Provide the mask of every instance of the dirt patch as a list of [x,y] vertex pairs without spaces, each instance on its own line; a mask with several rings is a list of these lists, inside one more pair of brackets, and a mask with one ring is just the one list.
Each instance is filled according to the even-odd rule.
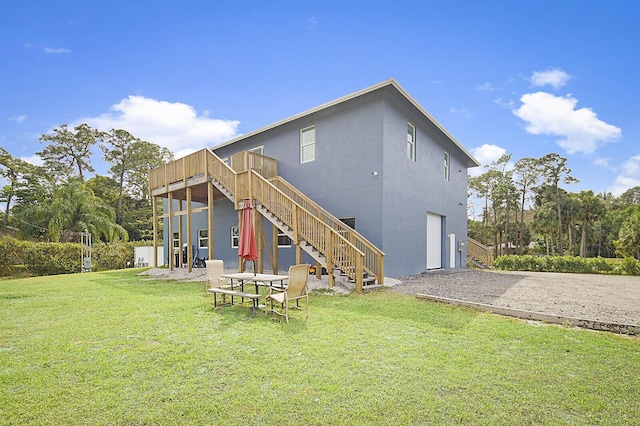
[[560,316],[621,324],[640,325],[640,277],[604,275],[525,272],[504,272],[473,270],[456,270],[451,273],[432,273],[402,278],[401,283],[394,287],[393,291],[408,294],[426,294],[497,306],[543,313]]

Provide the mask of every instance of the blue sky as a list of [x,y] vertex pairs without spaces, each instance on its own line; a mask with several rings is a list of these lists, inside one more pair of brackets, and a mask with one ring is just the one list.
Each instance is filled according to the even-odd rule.
[[[579,183],[566,188],[574,193],[586,188],[618,194],[640,183],[640,112],[637,106],[640,70],[640,2],[583,0],[497,1],[203,1],[59,1],[3,0],[0,4],[0,145],[16,156],[36,163],[35,153],[43,148],[38,137],[63,124],[75,125],[85,122],[100,129],[123,128],[138,137],[168,147],[179,155],[219,143],[393,77],[484,165],[505,153],[512,153],[514,160],[556,152],[565,157]],[[107,173],[96,146],[94,164],[99,173]]]

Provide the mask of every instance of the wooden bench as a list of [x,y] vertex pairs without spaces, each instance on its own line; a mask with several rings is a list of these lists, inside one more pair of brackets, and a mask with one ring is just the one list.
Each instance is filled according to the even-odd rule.
[[252,316],[255,317],[256,315],[256,310],[258,307],[258,301],[262,296],[259,294],[220,288],[210,288],[206,291],[210,294],[213,294],[214,298],[214,307],[217,307],[217,294],[227,295],[231,295],[231,303],[226,305],[234,305],[233,297],[239,297],[243,298],[247,298],[251,299],[252,303]]

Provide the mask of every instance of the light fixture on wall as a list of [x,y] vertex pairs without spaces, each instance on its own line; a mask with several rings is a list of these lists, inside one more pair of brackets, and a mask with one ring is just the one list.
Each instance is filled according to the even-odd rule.
[[377,171],[373,171],[372,174],[373,176],[377,177],[378,176],[378,172]]

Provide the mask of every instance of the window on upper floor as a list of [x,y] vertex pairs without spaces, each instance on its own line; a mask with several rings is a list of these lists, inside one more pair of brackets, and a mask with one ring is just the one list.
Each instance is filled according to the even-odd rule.
[[180,247],[180,243],[179,232],[174,232],[173,235],[173,248],[175,249],[179,249]]
[[249,151],[260,155],[264,155],[264,146],[259,146],[248,150]]
[[451,180],[450,179],[450,157],[448,153],[446,152],[444,152],[444,179],[447,181]]
[[238,226],[235,226],[231,227],[231,247],[234,248],[238,248],[239,246],[239,228]]
[[316,144],[315,126],[311,126],[301,130],[300,137],[300,159],[301,163],[309,162],[315,160],[315,142]]
[[199,229],[198,232],[198,245],[199,249],[207,249],[208,247],[208,230],[206,229]]
[[411,123],[407,123],[407,158],[415,162],[415,149],[416,135],[416,131],[415,127]]

